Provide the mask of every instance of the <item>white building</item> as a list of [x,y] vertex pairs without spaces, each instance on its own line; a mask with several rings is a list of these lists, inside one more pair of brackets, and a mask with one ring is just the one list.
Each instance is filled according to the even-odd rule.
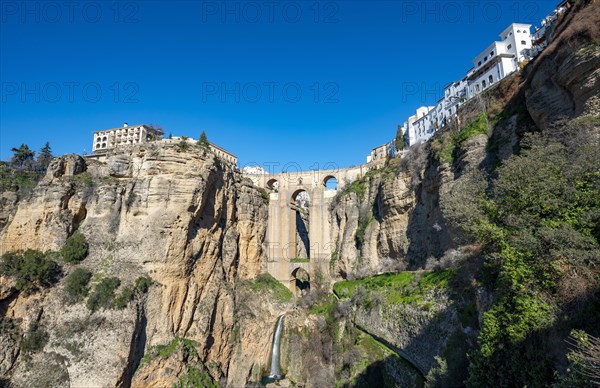
[[461,80],[450,83],[444,89],[444,95],[438,102],[436,106],[426,106],[418,108],[415,115],[409,117],[402,127],[403,136],[405,145],[410,146],[427,140],[433,136],[435,132],[447,125],[457,116],[458,109],[461,104],[479,94],[518,69],[521,62],[530,58],[534,54],[530,24],[513,23],[500,34],[502,40],[493,43],[476,57],[473,60],[473,66]]
[[103,152],[116,147],[138,144],[161,139],[163,138],[163,131],[154,127],[142,124],[130,126],[126,123],[121,127],[97,131],[94,132],[92,150],[94,153]]
[[531,24],[513,23],[500,34],[502,41],[495,42],[473,59],[473,69],[467,77],[469,84],[469,93],[470,97],[477,95],[515,71],[519,69],[519,63],[529,58],[527,54],[532,48],[532,37],[530,32]]
[[431,116],[427,115],[436,107],[432,106],[422,106],[417,109],[415,115],[409,117],[403,126],[404,140],[405,144],[412,145],[427,139],[432,135],[430,127],[431,123]]
[[[109,150],[116,148],[131,146],[144,143],[152,142],[156,142],[160,144],[175,144],[184,141],[193,145],[197,144],[197,140],[185,137],[173,137],[168,139],[164,139],[162,129],[143,124],[130,126],[125,122],[123,127],[101,130],[93,132],[93,145],[92,147],[93,153],[91,157],[101,160],[105,159]],[[209,143],[210,149],[214,155],[222,160],[226,161],[235,165],[237,164],[237,157],[219,146]]]

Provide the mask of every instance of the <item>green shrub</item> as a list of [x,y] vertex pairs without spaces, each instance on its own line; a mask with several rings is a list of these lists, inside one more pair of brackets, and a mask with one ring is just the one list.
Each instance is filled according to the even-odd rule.
[[[370,307],[375,300],[381,298],[386,304],[394,304],[403,303],[416,304],[422,302],[425,292],[435,288],[448,288],[450,279],[453,275],[452,270],[444,270],[429,272],[421,275],[411,272],[403,272],[395,274],[386,274],[373,276],[360,279],[343,281],[335,283],[333,287],[334,293],[339,297],[350,297],[356,300],[358,304]],[[371,292],[375,292],[378,294],[376,298],[372,297]],[[359,295],[354,295],[358,291]]]
[[90,311],[94,312],[100,308],[104,308],[105,309],[110,308],[115,297],[115,290],[119,287],[120,283],[119,279],[115,277],[103,278],[98,284],[96,284],[92,292],[89,296],[87,302],[87,306]]
[[268,292],[277,300],[281,302],[289,301],[293,296],[290,290],[278,281],[271,275],[269,273],[265,273],[257,276],[257,278],[253,281],[248,282],[250,289],[255,292],[260,293]]
[[48,288],[57,283],[61,275],[61,268],[56,262],[48,258],[41,252],[32,250],[28,250],[24,252],[10,252],[2,256],[0,264],[0,273],[15,278],[15,288],[27,294],[43,288]]
[[142,365],[148,364],[151,360],[167,358],[176,353],[180,348],[185,359],[198,357],[198,353],[196,349],[197,343],[194,341],[189,339],[176,337],[170,343],[163,345],[157,345],[149,347],[146,351],[142,359],[141,364]]
[[481,113],[475,120],[464,126],[457,132],[451,135],[450,132],[446,132],[435,139],[432,143],[432,147],[438,159],[441,161],[452,164],[456,159],[456,153],[458,148],[467,140],[479,134],[488,134],[489,125],[486,113]]
[[20,343],[20,349],[23,353],[28,354],[38,352],[42,350],[47,343],[49,337],[47,332],[42,329],[38,323],[31,324],[27,333],[22,339]]
[[138,277],[135,281],[135,289],[142,293],[146,293],[151,285],[153,284],[152,280],[148,277]]
[[118,296],[114,299],[113,306],[114,307],[118,309],[124,309],[134,298],[134,293],[132,288],[127,286],[121,290],[121,291]]
[[355,240],[357,247],[361,247],[364,241],[364,235],[366,231],[367,228],[374,219],[374,217],[372,216],[368,216],[366,217],[361,217],[359,220],[358,227],[356,233]]
[[188,137],[182,136],[180,142],[178,143],[176,143],[176,151],[179,152],[184,152],[188,151],[191,147],[190,143],[187,142]]
[[32,191],[43,176],[42,174],[35,172],[19,170],[11,166],[5,162],[0,162],[0,192],[9,191],[17,192],[19,197],[23,197]]
[[362,201],[366,192],[366,182],[363,180],[356,180],[351,183],[348,187],[348,188],[344,190],[344,194],[346,195],[350,193],[355,193],[360,201]]
[[263,188],[258,188],[259,191],[262,199],[265,204],[265,205],[269,205],[270,201],[270,197],[268,192]]
[[294,263],[308,263],[310,262],[310,258],[293,258],[289,260],[291,261],[289,262]]
[[173,386],[176,388],[219,388],[220,386],[218,382],[214,381],[208,372],[199,364],[199,368],[196,368],[188,366],[187,373],[179,376],[179,381]]
[[65,279],[65,290],[70,297],[74,300],[79,300],[84,297],[87,296],[89,291],[88,284],[92,276],[91,272],[85,269],[81,268],[75,268]]
[[65,244],[61,250],[60,254],[64,261],[67,263],[77,264],[87,257],[89,247],[85,237],[81,232],[77,231],[67,239]]

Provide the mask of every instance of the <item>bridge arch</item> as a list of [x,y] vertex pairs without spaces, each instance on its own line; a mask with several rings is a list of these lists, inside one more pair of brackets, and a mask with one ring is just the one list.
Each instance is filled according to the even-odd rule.
[[291,272],[290,287],[289,287],[293,292],[297,296],[303,296],[310,291],[310,275],[305,269],[301,267],[297,267]]
[[278,192],[279,190],[279,181],[276,179],[269,179],[266,184],[266,188],[272,191],[273,192]]
[[338,182],[337,178],[333,175],[327,175],[323,180],[323,185],[326,189],[327,190],[337,190],[338,186]]
[[291,198],[291,202],[295,203],[298,206],[310,206],[311,198],[310,194],[307,189],[302,188],[298,188],[300,189],[295,190],[292,195]]

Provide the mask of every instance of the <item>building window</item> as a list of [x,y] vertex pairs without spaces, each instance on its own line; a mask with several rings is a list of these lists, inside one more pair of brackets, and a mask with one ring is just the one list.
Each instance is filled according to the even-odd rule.
[[481,66],[482,62],[480,60],[478,63],[478,66]]
[[520,33],[522,31],[518,30],[517,29],[517,33]]
[[494,80],[493,82],[493,75],[490,75],[489,78],[489,83],[490,85],[493,84]]
[[484,79],[482,82],[482,88],[485,89],[486,87],[486,82]]
[[494,51],[491,51],[490,54],[490,56],[493,56],[494,55]]
[[512,49],[512,45],[510,43],[507,47],[507,51],[508,50]]
[[476,86],[476,92],[480,92],[480,87],[478,83]]
[[484,62],[487,61],[488,57],[486,57],[488,56],[484,57]]
[[526,45],[528,43],[525,41],[521,41],[522,46],[523,45]]

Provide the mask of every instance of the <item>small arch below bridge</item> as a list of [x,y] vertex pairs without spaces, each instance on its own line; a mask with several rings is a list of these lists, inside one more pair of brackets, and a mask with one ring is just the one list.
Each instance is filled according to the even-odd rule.
[[310,290],[310,276],[308,272],[302,267],[298,267],[292,271],[291,276],[290,283],[291,283],[289,288],[291,289],[295,296],[305,296]]

